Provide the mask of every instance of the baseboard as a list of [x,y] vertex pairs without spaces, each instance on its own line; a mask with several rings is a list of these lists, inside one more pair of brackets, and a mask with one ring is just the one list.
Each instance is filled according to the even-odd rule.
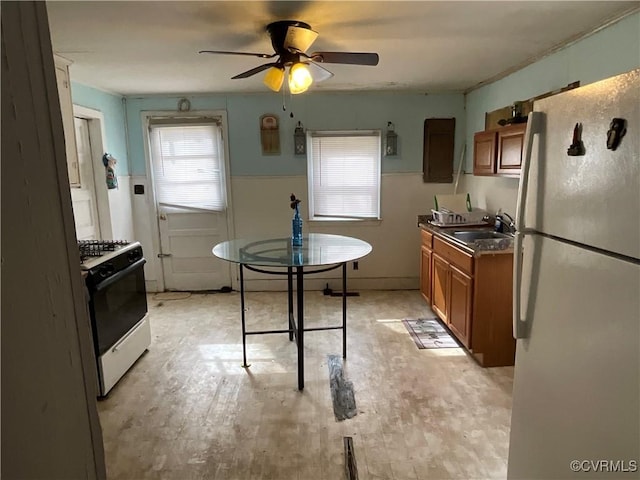
[[146,290],[149,293],[154,293],[159,291],[158,288],[157,280],[145,280],[145,284]]

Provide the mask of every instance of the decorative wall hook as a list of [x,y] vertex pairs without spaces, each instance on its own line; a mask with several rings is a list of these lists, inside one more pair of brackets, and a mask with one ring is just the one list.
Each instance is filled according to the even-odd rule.
[[626,120],[622,118],[613,118],[610,124],[610,128],[607,133],[607,148],[615,151],[617,148],[620,142],[626,133]]
[[577,122],[574,128],[572,143],[568,149],[566,153],[570,156],[581,156],[585,155],[585,148],[583,142],[581,138],[582,132],[582,124]]

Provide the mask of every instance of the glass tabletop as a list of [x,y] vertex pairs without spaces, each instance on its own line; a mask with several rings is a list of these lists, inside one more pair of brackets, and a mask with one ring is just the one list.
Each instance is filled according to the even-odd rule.
[[358,259],[367,255],[372,251],[371,244],[356,238],[338,235],[328,234],[311,233],[303,238],[303,244],[300,248],[292,246],[290,237],[277,238],[257,237],[230,240],[217,244],[212,251],[215,256],[227,261],[257,266],[287,267],[292,266],[317,266],[341,263]]

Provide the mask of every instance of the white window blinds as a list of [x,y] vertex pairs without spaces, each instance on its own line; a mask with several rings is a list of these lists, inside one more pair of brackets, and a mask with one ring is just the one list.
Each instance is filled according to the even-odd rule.
[[162,205],[220,211],[226,209],[226,199],[224,179],[224,164],[221,128],[216,124],[152,125],[150,127],[153,171],[158,203]]
[[355,132],[309,132],[308,137],[309,150],[308,163],[310,214],[311,219],[331,217],[343,219],[378,219],[380,200],[380,176],[381,136],[379,131],[359,131]]

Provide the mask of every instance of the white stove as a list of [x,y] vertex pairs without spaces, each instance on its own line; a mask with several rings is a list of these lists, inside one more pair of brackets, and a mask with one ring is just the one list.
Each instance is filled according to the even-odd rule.
[[125,252],[140,246],[140,242],[130,242],[126,240],[79,240],[78,245],[80,256],[82,270],[88,270]]
[[89,308],[94,347],[97,363],[100,397],[105,396],[149,347],[151,338],[147,307],[144,271],[145,261],[140,243],[121,240],[87,240],[78,242],[81,260],[81,269],[86,272],[85,281],[89,296]]

